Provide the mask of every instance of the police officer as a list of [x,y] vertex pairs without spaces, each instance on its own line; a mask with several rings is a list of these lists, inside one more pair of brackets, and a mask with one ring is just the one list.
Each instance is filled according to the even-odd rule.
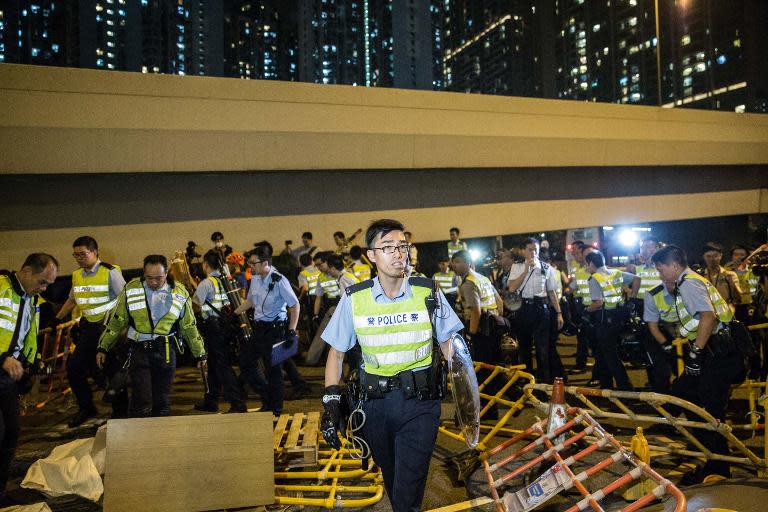
[[633,265],[628,265],[626,269],[628,273],[633,273],[639,277],[641,281],[637,296],[638,313],[642,318],[646,292],[662,284],[661,278],[652,262],[652,257],[659,248],[660,244],[659,240],[654,237],[646,237],[641,242],[639,255],[640,263]]
[[183,352],[181,338],[185,340],[200,369],[205,367],[206,357],[202,339],[198,331],[189,295],[184,286],[169,279],[167,274],[168,266],[166,258],[161,255],[150,255],[144,258],[143,275],[128,282],[119,296],[115,309],[100,338],[96,356],[97,366],[103,367],[107,354],[114,346],[123,330],[127,327],[130,342],[129,371],[132,386],[128,413],[131,417],[170,416],[170,392],[176,365],[176,351]]
[[321,272],[313,265],[313,260],[310,254],[306,253],[299,256],[299,261],[301,265],[302,269],[299,273],[298,278],[299,293],[298,298],[301,304],[303,323],[306,327],[306,333],[308,340],[312,340],[315,334],[315,325],[312,321],[312,313],[320,276]]
[[721,264],[723,250],[723,246],[716,242],[707,242],[704,247],[703,254],[705,265],[703,274],[714,286],[718,291],[721,297],[730,305],[733,311],[741,303],[742,293],[737,275],[732,271],[726,270]]
[[243,394],[231,365],[232,354],[230,350],[232,331],[228,327],[224,309],[230,303],[223,285],[221,272],[222,260],[219,251],[209,250],[203,257],[203,269],[207,277],[199,283],[192,300],[200,309],[203,320],[201,327],[208,357],[208,388],[201,403],[195,404],[194,409],[203,411],[217,412],[219,399],[223,391],[224,398],[230,403],[229,413],[239,413],[246,412],[247,408]]
[[[663,280],[675,283],[674,292],[662,289],[663,305],[659,311],[674,308],[678,317],[680,334],[688,339],[690,348],[685,360],[685,371],[672,385],[671,393],[702,407],[716,419],[724,421],[729,399],[731,385],[738,383],[744,376],[744,361],[729,327],[733,314],[729,306],[710,282],[689,269],[685,253],[679,247],[669,245],[656,252],[652,259]],[[705,465],[684,476],[681,484],[688,485],[699,483],[708,475],[715,474],[730,478],[730,466],[728,462],[708,460]],[[727,440],[720,434],[711,430],[694,429],[693,433],[705,447],[714,453],[729,455]]]
[[298,343],[296,332],[300,311],[299,302],[288,280],[272,267],[272,247],[266,244],[255,247],[248,256],[248,262],[253,272],[247,299],[235,311],[236,315],[253,308],[254,331],[252,341],[240,346],[240,361],[241,375],[255,390],[259,388],[258,366],[260,361],[265,371],[268,383],[268,398],[262,410],[271,410],[276,417],[282,413],[284,397],[283,370],[283,363],[272,365],[272,349],[274,344],[289,339],[293,343]]
[[[104,330],[104,320],[115,306],[118,295],[122,292],[125,282],[119,267],[100,260],[98,254],[98,244],[91,236],[82,236],[73,241],[73,255],[79,267],[72,275],[72,286],[69,297],[57,314],[54,323],[64,321],[71,313],[74,307],[78,306],[81,316],[76,347],[68,361],[67,370],[69,383],[78,404],[78,410],[68,423],[69,427],[77,427],[89,418],[97,414],[93,401],[93,395],[88,380],[89,376],[96,378],[100,376],[96,364],[96,352],[100,336]],[[127,406],[127,395],[124,389],[112,400],[113,415],[118,417],[125,414]],[[118,370],[122,361],[111,358],[105,372],[109,378]]]
[[679,336],[679,319],[676,308],[666,301],[665,297],[674,295],[676,285],[675,281],[662,281],[662,284],[656,286],[647,291],[644,296],[643,320],[648,327],[649,339],[644,344],[652,363],[647,369],[650,387],[652,391],[660,393],[669,394],[670,390],[670,383],[676,359],[676,353],[671,342]]
[[523,304],[518,314],[520,360],[529,371],[533,371],[531,351],[535,346],[536,358],[536,373],[537,381],[552,383],[555,377],[563,375],[563,368],[556,347],[556,337],[551,337],[551,314],[556,316],[556,334],[563,325],[563,317],[557,294],[557,277],[552,266],[539,260],[539,241],[534,238],[527,238],[521,246],[526,260],[522,263],[516,263],[511,266],[507,284],[509,293],[520,292]]
[[343,261],[341,255],[331,254],[326,256],[320,267],[321,272],[315,305],[315,312],[317,316],[321,309],[321,304],[328,305],[316,337],[310,346],[306,358],[306,363],[312,365],[319,364],[328,345],[321,339],[321,334],[329,322],[342,293],[350,286],[359,282],[350,272],[344,270]]
[[591,297],[588,283],[590,276],[586,269],[584,258],[593,248],[579,240],[572,242],[570,250],[572,257],[571,263],[569,287],[572,293],[573,303],[573,312],[572,317],[578,325],[577,338],[577,345],[575,365],[570,371],[574,375],[586,371],[590,348],[593,346],[591,325],[587,322],[583,321],[585,309],[591,304]]
[[[378,269],[377,277],[347,289],[322,337],[331,346],[326,365],[322,428],[324,437],[333,448],[340,449],[340,378],[345,353],[359,341],[365,363],[362,378],[363,389],[368,390],[362,409],[365,414],[364,438],[369,443],[374,461],[382,470],[385,488],[393,510],[397,512],[418,510],[421,503],[440,418],[440,400],[436,398],[436,378],[432,366],[433,331],[446,358],[450,356],[450,338],[463,327],[440,291],[434,292],[432,281],[424,278],[403,278],[409,246],[405,241],[403,224],[394,220],[384,219],[373,222],[366,232],[367,256]],[[432,316],[428,305],[431,296],[439,306]]]
[[458,294],[458,287],[460,283],[460,279],[456,275],[454,271],[450,269],[450,259],[445,257],[441,257],[438,263],[438,271],[433,274],[432,278],[440,288],[452,308],[455,306]]
[[460,231],[458,227],[452,227],[449,231],[450,240],[447,244],[447,248],[448,258],[452,259],[453,255],[459,251],[463,250],[466,251],[468,250],[467,244],[459,239]]
[[351,261],[348,268],[349,270],[359,282],[366,280],[371,278],[372,270],[372,266],[362,260],[362,249],[357,245],[350,247],[350,255]]
[[19,391],[18,384],[25,376],[26,368],[34,363],[37,351],[37,340],[39,316],[39,309],[37,305],[38,295],[56,280],[58,269],[58,263],[54,257],[43,253],[33,253],[26,258],[20,271],[0,275],[0,368],[0,417],[2,424],[0,431],[0,506],[10,505],[5,499],[5,489],[19,434]]
[[619,337],[625,316],[623,308],[624,300],[622,294],[622,286],[630,286],[629,299],[635,298],[640,285],[640,279],[635,275],[606,267],[604,255],[598,251],[593,251],[584,258],[590,275],[589,284],[591,303],[586,309],[589,316],[589,322],[594,326],[595,364],[595,376],[603,389],[614,389],[614,382],[620,390],[633,390],[623,363],[618,354]]

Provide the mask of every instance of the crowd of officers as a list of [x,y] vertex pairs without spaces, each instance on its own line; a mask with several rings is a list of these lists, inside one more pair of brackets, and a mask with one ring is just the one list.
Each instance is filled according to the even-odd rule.
[[[540,241],[531,237],[514,250],[500,250],[490,276],[478,272],[458,228],[451,228],[445,255],[430,280],[418,272],[418,253],[409,234],[398,221],[383,219],[368,227],[364,250],[342,234],[334,234],[336,251],[318,251],[309,232],[303,234],[301,246],[294,250],[288,242],[280,255],[298,263],[297,275],[290,278],[274,269],[272,245],[263,241],[241,256],[231,250],[217,231],[212,237],[215,247],[203,254],[200,269],[203,275],[192,291],[169,276],[169,263],[162,254],[145,257],[141,276],[126,282],[119,267],[99,259],[97,240],[84,235],[73,242],[73,256],[79,267],[72,275],[72,290],[48,327],[79,315],[75,349],[68,361],[67,375],[79,409],[69,424],[74,428],[96,414],[90,378],[105,382],[115,418],[170,415],[170,391],[178,356],[187,351],[206,377],[206,394],[195,409],[216,412],[222,396],[230,405],[230,413],[245,412],[248,386],[261,396],[261,410],[282,413],[284,372],[292,382],[295,399],[310,390],[290,356],[275,363],[273,346],[299,344],[297,328],[306,336],[306,364],[326,366],[324,436],[335,446],[342,361],[373,376],[366,413],[387,421],[367,423],[374,459],[383,469],[386,489],[395,509],[409,510],[420,503],[439,413],[434,386],[435,376],[423,369],[432,367],[432,340],[435,335],[446,358],[451,337],[462,329],[476,361],[503,364],[502,340],[517,340],[517,358],[541,383],[587,371],[590,353],[594,359],[591,382],[605,389],[634,389],[620,355],[621,335],[627,324],[641,320],[646,329],[640,340],[649,359],[648,374],[650,388],[687,399],[724,420],[731,385],[742,381],[750,369],[756,377],[765,376],[760,344],[742,327],[765,314],[755,307],[761,287],[759,277],[751,271],[745,247],[733,248],[729,265],[721,266],[723,247],[709,242],[704,251],[705,266],[694,272],[681,248],[650,238],[642,241],[638,262],[621,270],[607,267],[603,253],[577,240],[570,245],[570,267],[564,272],[540,255]],[[18,436],[18,395],[36,364],[39,296],[57,278],[58,262],[50,254],[32,253],[18,271],[0,275],[0,409],[4,426],[0,448],[0,485],[5,483]],[[565,369],[558,352],[557,341],[561,331],[578,336],[575,366]],[[688,338],[684,374],[673,381],[674,356],[670,341],[679,337]],[[710,474],[730,475],[728,463],[710,462],[692,474],[690,484]],[[706,431],[699,440],[714,453],[728,453],[723,437]],[[401,432],[403,446],[393,448],[393,432]],[[198,256],[192,243],[186,252],[190,263]],[[245,339],[242,317],[252,331]]]

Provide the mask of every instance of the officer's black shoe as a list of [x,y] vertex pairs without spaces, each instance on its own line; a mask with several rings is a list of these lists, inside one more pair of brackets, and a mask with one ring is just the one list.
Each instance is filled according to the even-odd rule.
[[194,409],[198,411],[209,412],[218,412],[218,405],[210,402],[203,401],[198,403],[194,405]]
[[72,417],[68,423],[68,427],[73,428],[79,426],[89,419],[97,415],[97,411],[93,407],[88,409],[81,409]]
[[245,403],[232,403],[227,413],[227,414],[238,413],[244,413],[249,412]]

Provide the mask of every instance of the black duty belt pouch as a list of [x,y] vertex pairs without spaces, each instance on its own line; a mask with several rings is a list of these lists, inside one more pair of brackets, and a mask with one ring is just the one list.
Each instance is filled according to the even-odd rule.
[[424,370],[414,372],[410,371],[405,371],[391,377],[387,377],[369,374],[365,372],[361,371],[360,378],[362,384],[364,399],[368,400],[384,398],[385,394],[396,389],[402,389],[407,400],[415,397],[421,400],[428,400],[437,398],[437,387],[434,381],[432,367]]

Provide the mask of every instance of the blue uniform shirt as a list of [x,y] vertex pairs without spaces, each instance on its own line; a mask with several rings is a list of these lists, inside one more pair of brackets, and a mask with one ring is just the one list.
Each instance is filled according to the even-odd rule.
[[[714,307],[712,303],[705,283],[697,279],[684,280],[685,275],[693,272],[690,268],[686,268],[677,280],[677,292],[680,296],[687,312],[692,313],[693,318],[699,320],[701,312],[715,312]],[[644,321],[649,322],[659,322],[659,313],[657,308],[650,293],[646,293],[644,316]],[[675,297],[664,287],[662,292],[665,302],[675,308]],[[721,324],[718,322],[715,328],[715,333],[719,329]],[[647,297],[651,297],[650,301]]]
[[[256,274],[251,278],[248,294],[248,300],[254,304],[254,320],[270,322],[276,320],[287,320],[287,308],[292,307],[298,304],[298,300],[287,278],[272,268],[271,268],[268,274],[263,278]],[[282,277],[279,281],[273,282],[272,275],[278,275]],[[271,291],[269,285],[273,285]]]
[[[340,352],[346,352],[354,346],[357,340],[355,332],[351,304],[348,294],[344,293],[330,321],[321,336],[324,341]],[[438,296],[440,305],[435,314],[435,330],[439,341],[443,342],[447,340],[455,333],[460,331],[464,326],[445,298],[442,292],[438,288]],[[404,279],[399,293],[393,300],[386,296],[380,284],[378,277],[374,277],[372,288],[358,293],[372,293],[377,304],[384,304],[403,301],[411,298],[413,294],[408,280]]]

